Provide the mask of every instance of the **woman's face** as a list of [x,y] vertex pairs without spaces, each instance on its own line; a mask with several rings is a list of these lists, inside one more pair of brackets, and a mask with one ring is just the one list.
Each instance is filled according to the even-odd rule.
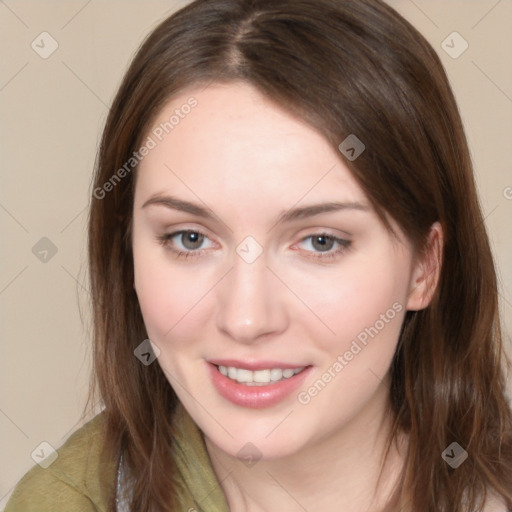
[[138,169],[133,214],[133,249],[136,291],[149,337],[159,350],[158,363],[183,404],[210,441],[233,457],[250,441],[266,459],[293,455],[356,425],[358,418],[378,418],[388,393],[389,369],[406,309],[414,309],[412,290],[414,271],[411,249],[407,242],[394,240],[381,223],[338,153],[310,126],[287,114],[248,85],[235,83],[192,90],[173,99],[164,107],[145,141],[148,149]]

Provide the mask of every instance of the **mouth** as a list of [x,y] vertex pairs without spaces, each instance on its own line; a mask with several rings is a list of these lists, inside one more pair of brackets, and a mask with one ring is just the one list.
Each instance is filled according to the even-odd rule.
[[[213,386],[221,396],[236,405],[255,409],[267,407],[277,404],[284,400],[303,383],[307,376],[313,369],[313,365],[299,366],[284,364],[267,363],[263,362],[251,365],[238,362],[224,361],[207,362]],[[259,368],[254,369],[255,365]]]
[[218,365],[214,365],[221,374],[234,381],[249,386],[264,386],[273,384],[288,379],[301,372],[307,367],[305,366],[294,368],[271,368],[252,371],[248,369],[231,366]]

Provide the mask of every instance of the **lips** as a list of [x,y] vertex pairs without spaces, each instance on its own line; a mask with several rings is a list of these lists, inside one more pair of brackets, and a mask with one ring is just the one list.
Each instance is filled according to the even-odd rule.
[[233,380],[219,371],[219,366],[227,366],[245,370],[258,371],[272,368],[291,369],[301,367],[300,363],[296,365],[274,361],[244,362],[233,360],[212,360],[206,363],[214,387],[221,396],[236,405],[249,408],[258,409],[273,406],[283,401],[302,384],[314,367],[308,365],[301,371],[288,378],[267,384],[259,385],[250,385]]
[[212,359],[207,361],[214,365],[219,366],[232,367],[254,371],[276,368],[285,369],[293,369],[308,366],[308,363],[289,363],[272,360],[259,361],[255,362],[247,362],[231,359]]

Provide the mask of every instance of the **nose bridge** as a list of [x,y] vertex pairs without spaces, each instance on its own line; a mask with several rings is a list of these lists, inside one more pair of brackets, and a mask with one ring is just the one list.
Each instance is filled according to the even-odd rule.
[[284,327],[284,315],[278,303],[278,296],[277,281],[271,271],[267,267],[268,261],[265,253],[257,248],[253,242],[251,240],[240,243],[233,258],[233,267],[224,280],[220,293],[217,315],[217,327],[237,341],[247,343],[255,341],[262,335],[278,331]]

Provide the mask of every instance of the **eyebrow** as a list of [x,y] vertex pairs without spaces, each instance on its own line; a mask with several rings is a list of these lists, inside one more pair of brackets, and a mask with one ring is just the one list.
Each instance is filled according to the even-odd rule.
[[[283,212],[277,218],[276,224],[290,222],[296,220],[310,217],[324,213],[347,210],[355,210],[367,212],[371,209],[363,203],[346,201],[347,202],[328,202],[309,205],[301,207],[296,207]],[[152,205],[163,206],[167,208],[185,212],[203,218],[212,219],[217,216],[213,214],[212,210],[203,207],[198,204],[187,201],[168,195],[163,196],[157,195],[148,199],[142,206],[142,208]]]

